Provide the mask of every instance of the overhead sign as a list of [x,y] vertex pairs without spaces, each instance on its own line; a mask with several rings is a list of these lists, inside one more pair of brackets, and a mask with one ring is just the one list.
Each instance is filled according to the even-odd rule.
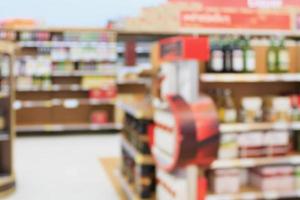
[[231,12],[231,13],[223,11],[217,12],[213,12],[202,10],[204,11],[182,11],[180,14],[180,23],[181,27],[186,28],[237,28],[266,29],[270,30],[274,29],[289,30],[292,28],[291,23],[291,19],[289,14],[260,13],[255,12],[255,11],[248,13]]
[[296,7],[300,8],[300,0],[225,0],[176,0],[169,0],[169,2],[174,2],[172,3],[181,2],[194,2],[201,3],[203,6],[208,7],[230,7],[249,8],[273,8],[292,7]]

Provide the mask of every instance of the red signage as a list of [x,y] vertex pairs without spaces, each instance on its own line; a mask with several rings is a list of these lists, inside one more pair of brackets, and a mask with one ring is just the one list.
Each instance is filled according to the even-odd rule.
[[222,11],[220,12],[198,11],[183,11],[180,15],[180,21],[181,27],[186,28],[237,28],[266,29],[270,30],[274,29],[289,30],[291,29],[291,20],[289,14],[260,13],[254,11],[249,13],[237,13],[239,12],[230,13]]
[[273,8],[292,7],[296,7],[300,8],[300,0],[169,0],[169,2],[175,2],[173,3],[180,2],[197,2],[202,4],[203,6],[208,7],[229,7],[248,8]]
[[166,61],[187,60],[192,60],[207,61],[209,58],[209,42],[207,37],[198,37],[182,36],[178,36],[180,37],[175,37],[164,39],[160,41],[160,54],[162,60]]

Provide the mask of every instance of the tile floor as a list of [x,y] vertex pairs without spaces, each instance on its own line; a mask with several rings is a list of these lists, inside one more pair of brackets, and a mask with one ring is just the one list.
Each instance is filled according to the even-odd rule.
[[99,162],[99,158],[104,157],[115,157],[119,155],[119,136],[115,135],[81,135],[79,136],[61,136],[39,137],[17,137],[15,147],[15,168],[17,179],[17,188],[16,192],[4,200],[119,200]]

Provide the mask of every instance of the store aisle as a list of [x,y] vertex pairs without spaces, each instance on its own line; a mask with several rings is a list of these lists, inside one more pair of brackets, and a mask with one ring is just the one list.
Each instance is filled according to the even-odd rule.
[[100,157],[115,157],[119,155],[119,137],[115,135],[106,135],[102,136],[98,135],[88,135],[84,136],[66,136],[44,137],[22,137],[16,139],[15,162],[17,181],[17,190],[15,194],[6,199],[9,200],[103,200],[118,200],[117,195],[113,189],[99,161]]

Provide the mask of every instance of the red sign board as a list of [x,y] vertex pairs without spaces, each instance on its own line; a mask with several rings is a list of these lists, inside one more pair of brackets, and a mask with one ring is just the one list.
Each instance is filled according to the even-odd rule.
[[207,61],[209,57],[209,42],[207,37],[198,37],[183,36],[179,37],[175,37],[164,39],[160,41],[160,55],[162,60],[166,61],[187,60],[192,60]]
[[218,12],[200,11],[182,11],[180,15],[180,23],[183,28],[241,28],[262,29],[266,29],[273,30],[271,29],[291,30],[291,20],[289,14],[260,13],[254,11],[249,13],[243,13],[233,12],[231,13],[222,11]]
[[229,7],[248,8],[273,8],[292,7],[296,7],[300,8],[300,0],[169,0],[169,2],[175,2],[173,3],[180,2],[197,2],[202,4],[203,6],[208,7]]

